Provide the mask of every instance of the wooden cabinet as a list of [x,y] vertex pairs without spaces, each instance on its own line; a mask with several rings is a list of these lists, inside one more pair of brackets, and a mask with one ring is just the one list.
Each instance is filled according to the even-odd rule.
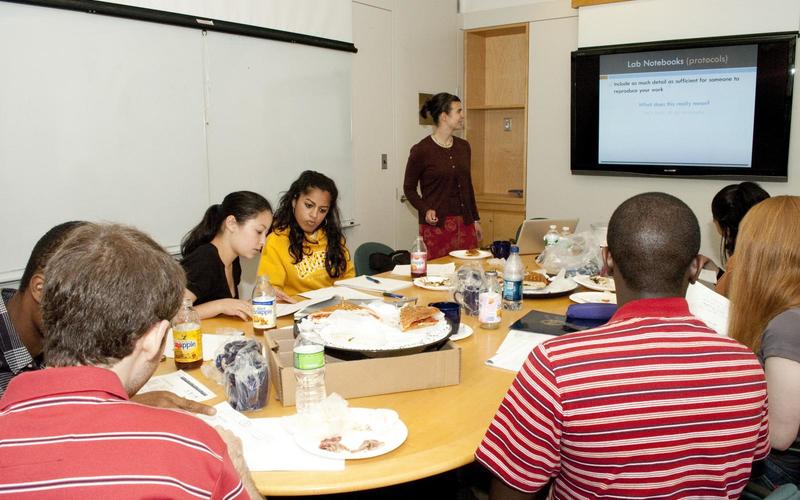
[[517,230],[524,219],[524,200],[520,198],[511,198],[507,196],[484,195],[478,199],[483,237],[480,245],[485,246],[496,240],[507,240],[515,238]]
[[528,24],[514,25],[465,31],[465,77],[466,137],[472,148],[472,177],[484,232],[482,246],[498,239],[514,238],[518,225],[524,220],[525,206],[527,118],[528,41]]

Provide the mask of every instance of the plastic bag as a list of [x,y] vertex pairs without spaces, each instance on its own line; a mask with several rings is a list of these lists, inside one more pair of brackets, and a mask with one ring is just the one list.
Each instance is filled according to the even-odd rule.
[[602,267],[602,260],[600,244],[592,232],[585,231],[567,236],[561,236],[557,244],[546,248],[537,259],[537,263],[549,274],[555,274],[564,269],[568,278],[577,274],[588,275],[597,275]]
[[268,364],[262,353],[262,344],[253,339],[237,339],[226,343],[217,350],[214,357],[214,368],[205,374],[224,386],[228,402],[233,408],[239,411],[250,411],[262,408],[266,405],[269,391],[269,373]]

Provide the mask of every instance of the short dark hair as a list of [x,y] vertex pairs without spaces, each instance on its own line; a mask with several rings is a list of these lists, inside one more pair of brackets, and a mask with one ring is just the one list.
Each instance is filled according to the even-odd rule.
[[740,223],[751,207],[770,197],[769,193],[754,182],[747,181],[739,184],[728,185],[718,192],[712,200],[711,208],[713,218],[719,225],[722,231],[721,252],[724,261],[734,253],[737,236]]
[[422,118],[426,119],[429,114],[435,124],[438,125],[441,113],[450,113],[452,102],[461,102],[459,97],[445,92],[442,92],[434,95],[427,99],[422,106],[419,113]]
[[45,361],[49,366],[110,365],[132,353],[137,340],[159,321],[172,319],[182,301],[185,285],[185,276],[179,264],[147,235],[131,227],[105,224],[86,224],[73,232],[52,257],[47,267],[42,304],[43,321],[47,332],[45,347]]
[[27,290],[31,280],[35,274],[43,271],[51,257],[67,237],[68,237],[72,230],[87,223],[83,221],[68,221],[55,226],[48,231],[37,241],[31,253],[22,276],[20,284],[18,288],[21,293]]
[[700,230],[696,216],[686,204],[677,198],[665,193],[652,192],[638,195],[626,200],[615,210],[610,220],[607,235],[608,248],[614,262],[615,272],[619,272],[633,291],[673,295],[682,291],[684,284],[684,278],[693,258],[698,254],[700,243]]

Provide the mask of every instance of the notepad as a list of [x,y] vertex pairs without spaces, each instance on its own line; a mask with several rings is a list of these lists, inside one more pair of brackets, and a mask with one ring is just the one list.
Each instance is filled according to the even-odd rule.
[[[380,277],[369,277],[364,275],[335,282],[335,286],[342,286],[352,288],[377,292],[392,292],[413,286],[412,282]],[[370,281],[370,278],[378,282]]]
[[686,298],[690,312],[705,323],[716,332],[721,335],[727,336],[728,328],[729,305],[731,301],[703,284],[695,283],[688,286],[686,294]]

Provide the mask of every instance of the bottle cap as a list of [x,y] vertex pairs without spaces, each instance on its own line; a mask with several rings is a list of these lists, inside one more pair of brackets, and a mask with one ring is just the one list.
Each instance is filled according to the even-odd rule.
[[519,253],[519,247],[515,245],[511,246],[511,253]]

